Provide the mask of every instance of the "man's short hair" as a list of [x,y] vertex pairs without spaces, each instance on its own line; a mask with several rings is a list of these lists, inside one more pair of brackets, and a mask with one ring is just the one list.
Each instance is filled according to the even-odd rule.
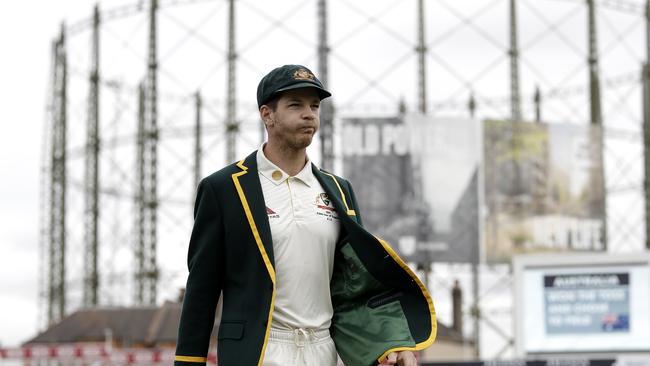
[[274,112],[276,111],[278,106],[279,100],[281,96],[281,93],[276,93],[275,95],[264,104]]

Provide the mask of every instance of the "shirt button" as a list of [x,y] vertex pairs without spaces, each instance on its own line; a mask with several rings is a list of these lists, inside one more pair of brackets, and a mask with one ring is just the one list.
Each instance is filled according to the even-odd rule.
[[282,177],[282,172],[278,171],[280,170],[276,170],[272,172],[272,178],[277,181],[278,179],[279,181]]

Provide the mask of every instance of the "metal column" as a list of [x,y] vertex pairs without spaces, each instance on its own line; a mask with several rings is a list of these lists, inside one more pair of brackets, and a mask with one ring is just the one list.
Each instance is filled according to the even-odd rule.
[[134,249],[135,274],[134,299],[136,304],[140,304],[144,303],[144,289],[145,283],[144,279],[145,259],[145,241],[146,234],[145,230],[146,212],[146,206],[145,201],[146,197],[145,190],[145,90],[144,83],[140,83],[138,89],[137,131],[136,136],[136,150],[137,148],[136,171],[137,187],[135,196],[136,216],[136,220],[135,224],[136,230],[136,241]]
[[643,190],[645,201],[645,234],[646,232],[645,242],[646,248],[650,250],[650,67],[647,62],[643,66],[643,71],[641,74],[641,81],[643,84],[643,151],[644,163]]
[[147,101],[146,121],[148,125],[148,162],[147,167],[149,168],[148,181],[148,196],[147,207],[149,214],[149,229],[146,278],[148,287],[148,297],[144,300],[149,304],[155,304],[157,299],[157,284],[158,280],[157,257],[157,207],[158,203],[157,190],[157,152],[158,138],[157,115],[157,71],[158,67],[157,50],[157,20],[158,0],[151,0],[150,15],[150,38],[148,60],[148,79],[146,99]]
[[471,118],[473,119],[475,117],[476,107],[476,103],[473,92],[469,94],[470,95],[467,106],[469,111],[470,117]]
[[139,164],[138,226],[138,239],[136,251],[136,256],[138,268],[136,268],[136,304],[156,304],[158,273],[156,254],[157,250],[157,208],[158,204],[157,193],[157,150],[158,138],[157,115],[157,16],[158,0],[151,0],[149,16],[149,37],[147,73],[144,86],[140,93],[142,100],[142,117],[139,134]]
[[201,121],[202,99],[199,91],[197,91],[195,95],[195,137],[194,162],[194,186],[192,192],[195,192],[200,182],[201,178],[201,157],[202,153],[201,136],[201,132],[202,128]]
[[236,141],[239,128],[236,115],[236,61],[237,57],[235,47],[235,0],[229,0],[228,36],[228,52],[227,56],[228,66],[227,84],[226,127],[226,163],[229,164],[233,162],[237,159],[236,154]]
[[86,307],[96,306],[98,302],[99,275],[98,270],[98,246],[99,198],[99,148],[100,142],[99,127],[99,10],[97,4],[94,8],[92,42],[91,69],[89,78],[90,88],[88,99],[88,110],[85,170],[85,241],[85,263],[83,303]]
[[511,119],[517,122],[521,121],[521,107],[520,98],[519,75],[519,62],[518,57],[519,55],[517,37],[517,29],[516,6],[515,0],[510,0],[510,47],[509,51],[510,61],[510,78],[511,86],[510,84],[511,102]]
[[[333,171],[334,159],[334,128],[333,123],[334,109],[331,99],[326,99],[321,103],[320,114],[320,119],[321,123],[320,130],[321,152],[321,166],[326,170]],[[326,89],[329,87],[329,58],[328,31],[327,23],[328,19],[327,14],[327,5],[326,0],[318,0],[318,77]]]
[[[510,47],[509,51],[510,61],[510,82],[511,104],[511,121],[514,122],[511,129],[511,147],[514,151],[519,149],[518,144],[520,137],[520,133],[521,127],[518,123],[522,122],[520,97],[519,78],[519,64],[518,53],[517,30],[516,4],[515,0],[510,0],[510,19],[509,23],[510,29]],[[519,196],[522,191],[521,167],[518,159],[512,158],[512,166],[514,178],[514,185],[515,195]]]
[[645,12],[646,26],[646,64],[650,64],[650,0],[646,0]]
[[416,48],[418,55],[418,111],[423,114],[426,114],[427,110],[426,97],[426,64],[425,60],[427,51],[425,40],[425,33],[424,10],[423,0],[418,0],[418,45]]
[[641,77],[643,85],[643,148],[644,164],[645,168],[643,180],[643,189],[645,197],[645,230],[646,234],[645,241],[646,248],[650,250],[650,0],[646,0],[645,16],[646,22],[646,60]]
[[53,131],[55,94],[55,77],[57,66],[57,46],[58,40],[54,39],[51,43],[50,75],[47,88],[48,94],[45,111],[45,115],[41,140],[41,157],[39,193],[39,242],[38,265],[39,269],[38,276],[38,308],[37,325],[39,329],[43,329],[48,325],[49,321],[48,315],[51,308],[49,298],[51,285],[50,282],[51,278],[50,273],[52,267],[50,260],[50,250],[51,199],[50,195],[51,191],[51,183],[52,179],[51,174]]
[[55,64],[53,78],[53,109],[50,178],[50,197],[49,238],[48,308],[47,315],[49,325],[63,318],[66,311],[66,272],[65,268],[66,246],[66,225],[65,221],[66,203],[66,185],[67,171],[66,167],[67,131],[67,65],[65,39],[65,26],[61,25],[60,39],[56,43],[54,52]]
[[533,99],[535,107],[535,122],[540,124],[541,120],[541,105],[542,101],[541,94],[538,86],[535,87],[534,95]]
[[601,242],[604,250],[607,250],[607,222],[606,199],[606,189],[604,175],[604,160],[603,155],[604,149],[603,126],[599,77],[597,33],[595,13],[595,0],[587,0],[588,10],[588,32],[589,52],[588,57],[590,92],[590,120],[592,128],[590,132],[590,140],[593,155],[594,153],[595,163],[590,170],[591,187],[593,188],[594,196],[591,200],[590,208],[591,214],[595,217],[603,217],[603,225],[601,237]]
[[587,0],[588,10],[588,24],[589,50],[588,61],[590,81],[590,120],[592,125],[602,125],[602,118],[600,98],[600,86],[599,79],[598,56],[597,33],[595,14],[595,0]]

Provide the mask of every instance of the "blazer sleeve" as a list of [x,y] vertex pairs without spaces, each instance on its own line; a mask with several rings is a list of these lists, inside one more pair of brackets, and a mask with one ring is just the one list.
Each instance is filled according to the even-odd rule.
[[189,274],[182,306],[174,366],[203,365],[207,362],[207,358],[211,334],[214,323],[217,304],[222,286],[222,274],[223,222],[219,204],[211,184],[205,180],[199,185],[194,210],[194,224],[190,240],[188,254],[188,264]]
[[359,224],[363,226],[361,216],[360,209],[357,202],[356,197],[352,188],[352,186],[350,182],[346,180],[345,182],[346,182],[351,202],[352,208],[355,212],[356,220]]

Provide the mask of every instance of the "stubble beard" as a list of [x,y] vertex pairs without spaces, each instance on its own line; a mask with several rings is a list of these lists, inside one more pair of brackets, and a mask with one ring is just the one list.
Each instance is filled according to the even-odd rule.
[[[316,123],[312,125],[312,124],[303,125],[294,129],[284,130],[280,128],[277,135],[276,135],[280,143],[281,149],[285,150],[298,152],[299,151],[304,150],[311,145],[313,138],[318,130],[319,125],[319,121],[316,121]],[[303,130],[306,128],[312,128],[313,130],[308,133]],[[274,124],[278,125],[282,125],[278,120],[274,120]]]
[[317,127],[312,127],[314,132],[307,133],[302,130],[305,127],[302,127],[297,129],[290,132],[283,133],[280,138],[285,149],[293,151],[298,151],[303,150],[310,146],[317,130]]
[[285,140],[285,144],[289,149],[294,150],[302,150],[307,148],[312,142],[315,132],[309,135],[301,134],[297,136],[291,136]]

